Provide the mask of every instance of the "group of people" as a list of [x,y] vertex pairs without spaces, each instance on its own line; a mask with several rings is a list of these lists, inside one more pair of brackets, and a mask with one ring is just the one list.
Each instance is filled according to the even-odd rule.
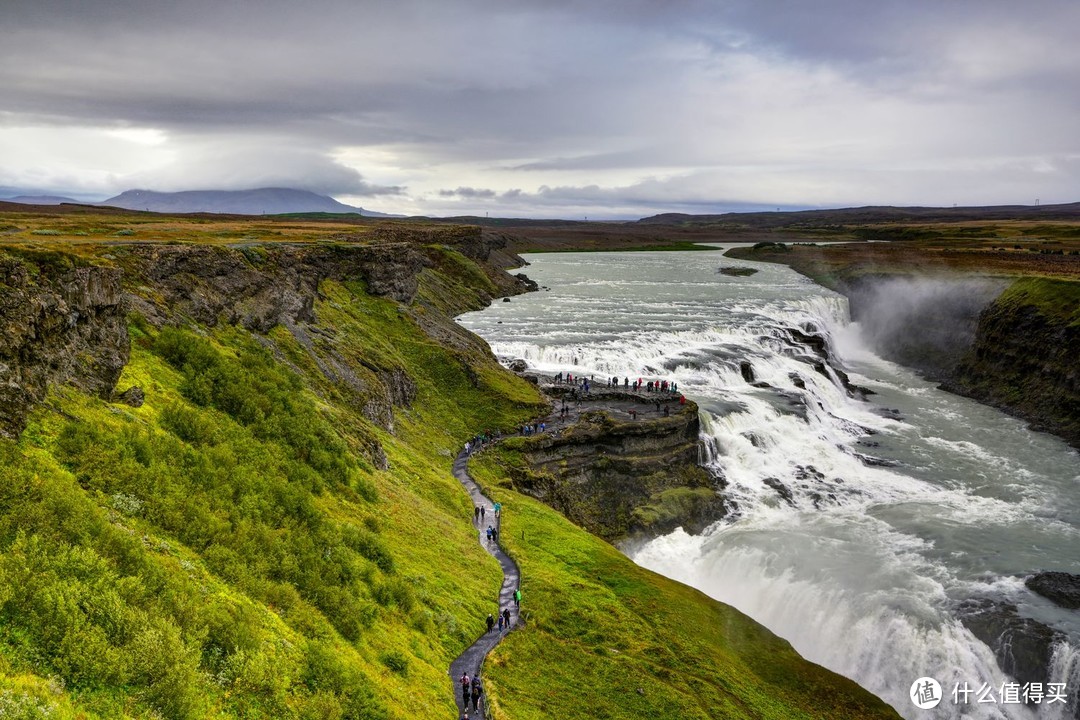
[[[470,703],[474,713],[478,713],[480,704],[483,694],[483,688],[478,674],[470,679],[467,673],[463,673],[460,680],[464,710],[461,720],[468,720]],[[497,615],[489,613],[486,619],[487,632],[491,633],[497,624],[499,634],[511,630],[513,614],[508,606],[499,611]],[[493,543],[498,544],[499,522],[502,516],[502,506],[501,502],[495,502],[492,509],[495,519],[495,525],[488,525],[486,529],[487,540],[489,544]],[[474,521],[482,523],[487,514],[486,506],[482,504],[474,506]],[[516,613],[519,612],[522,595],[519,585],[514,591],[512,596]]]
[[525,424],[521,426],[520,431],[521,435],[526,436],[542,433],[546,430],[546,422],[537,422],[535,423]]
[[467,673],[463,673],[459,681],[461,686],[462,698],[462,702],[465,709],[463,717],[463,720],[468,720],[468,709],[471,702],[474,713],[478,712],[479,704],[484,691],[482,685],[479,675],[476,675],[470,679]]
[[511,626],[511,613],[509,607],[501,610],[496,617],[489,613],[486,620],[487,628],[487,632],[491,632],[497,623],[499,632],[508,631]]
[[[620,380],[616,375],[607,379],[607,387],[616,389],[621,387],[635,391],[674,393],[678,393],[678,385],[675,381],[661,380],[647,380],[640,378],[632,382],[627,376]],[[592,377],[588,378],[567,373],[559,372],[553,379],[556,384],[568,384],[581,388],[583,392],[588,393],[593,381]]]
[[[646,392],[658,392],[676,394],[678,391],[678,384],[672,381],[664,380],[652,380],[646,381],[642,378],[639,378],[632,383],[627,376],[623,378],[622,385],[625,389],[631,389],[635,392],[644,390]],[[619,377],[612,377],[609,381],[609,387],[619,388],[620,384]]]
[[465,454],[470,455],[475,451],[484,447],[489,443],[499,440],[502,436],[501,431],[497,430],[489,430],[475,436],[466,442],[464,446]]
[[[493,503],[494,525],[488,524],[485,531],[487,542],[498,544],[499,522],[502,512],[502,506],[500,502]],[[474,506],[474,523],[480,525],[485,521],[487,512],[486,505],[481,504]]]

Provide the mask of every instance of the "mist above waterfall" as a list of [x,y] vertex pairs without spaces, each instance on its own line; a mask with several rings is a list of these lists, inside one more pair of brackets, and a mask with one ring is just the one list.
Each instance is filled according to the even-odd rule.
[[848,284],[844,292],[849,296],[852,320],[858,323],[864,343],[880,356],[916,368],[932,379],[940,379],[948,375],[966,351],[972,347],[979,314],[1009,285],[1007,280],[978,276],[892,276],[870,275]]

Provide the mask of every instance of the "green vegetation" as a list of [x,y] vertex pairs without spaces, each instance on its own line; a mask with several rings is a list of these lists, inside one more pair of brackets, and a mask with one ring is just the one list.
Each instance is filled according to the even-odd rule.
[[638,567],[613,547],[578,528],[547,506],[501,487],[506,482],[499,452],[485,452],[470,461],[470,472],[504,508],[502,543],[523,569],[522,611],[527,623],[524,631],[512,633],[489,657],[485,667],[495,719],[529,720],[555,717],[624,719],[667,718],[682,720],[714,718],[864,718],[897,716],[886,704],[845,679],[801,659],[789,644],[732,608],[716,602],[697,591]]
[[[28,717],[72,707],[89,717],[275,717],[370,718],[448,716],[453,710],[444,677],[448,663],[480,630],[500,575],[469,531],[467,499],[448,472],[450,453],[477,427],[512,424],[535,413],[538,400],[530,386],[500,371],[492,359],[473,358],[476,369],[468,373],[460,357],[431,341],[389,301],[368,297],[361,289],[328,283],[317,313],[360,362],[401,368],[416,381],[416,402],[398,410],[395,437],[344,402],[307,352],[286,332],[271,332],[272,344],[230,326],[212,332],[152,327],[134,317],[132,357],[120,386],[141,385],[148,402],[136,410],[61,389],[36,413],[19,442],[0,441],[0,680],[0,702]],[[372,441],[380,443],[388,470],[380,470]]]
[[1035,309],[1041,316],[1057,319],[1074,328],[1080,327],[1080,282],[1048,279],[1049,278],[1021,278],[1012,284],[997,300],[995,304],[1002,308],[1018,309],[1026,306]]
[[[130,313],[131,358],[116,389],[143,388],[146,402],[137,408],[54,386],[19,438],[0,442],[0,718],[293,718],[329,720],[453,717],[454,707],[446,671],[451,660],[480,633],[499,586],[499,567],[476,542],[469,500],[448,470],[464,439],[484,429],[514,427],[543,407],[534,387],[501,369],[479,342],[451,324],[446,314],[482,303],[496,288],[491,275],[453,248],[428,245],[416,301],[408,306],[370,295],[360,280],[320,283],[313,324],[257,334],[223,323],[210,327]],[[500,718],[569,717],[841,717],[887,713],[881,703],[842,678],[799,659],[786,644],[732,609],[634,566],[613,548],[572,526],[552,509],[501,490],[509,515],[504,539],[524,567],[529,626],[511,637],[488,662],[488,688]],[[163,220],[159,215],[65,215],[64,237],[32,244],[28,233],[49,227],[41,217],[19,218],[27,231],[3,252],[31,273],[66,272],[90,262],[133,270],[120,249],[70,239],[85,231],[105,239],[131,226],[143,237],[218,244],[219,233],[252,237],[254,221]],[[159,309],[168,305],[150,278],[126,277],[123,287]],[[272,265],[274,244],[242,249],[251,266]],[[285,241],[312,231],[276,225]]]

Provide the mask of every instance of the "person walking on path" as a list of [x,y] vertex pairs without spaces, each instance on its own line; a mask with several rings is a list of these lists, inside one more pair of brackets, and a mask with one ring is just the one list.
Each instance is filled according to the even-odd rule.
[[511,614],[509,608],[505,608],[502,614],[505,621],[504,624],[507,631],[510,629],[511,621]]
[[480,514],[480,510],[479,506],[474,506],[474,523],[479,523]]
[[489,613],[486,620],[487,628],[487,632],[491,632],[495,622],[493,615]]
[[480,517],[482,522],[485,518],[486,512],[486,506],[481,504],[480,509]]
[[474,712],[478,712],[478,707],[483,690],[479,678],[475,677],[473,679],[471,690],[471,697]]
[[522,598],[520,587],[515,589],[513,596],[515,603],[515,605],[518,609],[520,606],[521,596]]
[[492,532],[492,539],[495,544],[498,545],[498,529],[493,527]]
[[497,625],[498,623],[498,629],[500,633],[503,631],[504,625],[504,616],[501,612],[498,617]]

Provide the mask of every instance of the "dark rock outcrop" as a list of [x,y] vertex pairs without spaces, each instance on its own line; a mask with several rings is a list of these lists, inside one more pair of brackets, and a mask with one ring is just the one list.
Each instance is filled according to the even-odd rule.
[[751,363],[747,361],[741,361],[739,364],[740,373],[743,379],[748,383],[753,383],[755,380],[755,374]]
[[1080,609],[1080,576],[1063,572],[1048,571],[1039,573],[1026,579],[1025,584],[1029,589],[1038,594],[1049,599],[1061,607],[1068,609]]
[[69,258],[49,253],[26,253],[21,257],[10,255],[0,256],[0,436],[17,437],[25,426],[27,415],[33,406],[43,400],[49,386],[70,383],[87,392],[109,399],[129,356],[131,346],[126,326],[120,270],[101,267],[76,267]]
[[699,425],[697,405],[689,402],[667,417],[621,422],[605,410],[584,411],[578,422],[558,432],[511,440],[512,446],[521,452],[526,466],[509,470],[516,489],[540,499],[590,531],[612,542],[659,535],[681,526],[690,532],[699,532],[727,512],[719,492],[725,482],[699,466]]
[[[852,383],[848,375],[842,368],[839,362],[833,357],[828,340],[814,325],[810,324],[803,328],[787,328],[791,346],[807,353],[800,357],[818,373],[829,380],[836,380],[851,397],[862,399],[875,393],[872,390]],[[797,387],[805,388],[804,380],[793,375],[792,380]]]
[[211,246],[172,245],[147,245],[126,247],[134,273],[152,287],[160,303],[139,298],[135,307],[153,322],[161,322],[170,317],[185,316],[198,323],[212,326],[221,321],[242,326],[256,332],[265,333],[277,325],[289,326],[314,320],[314,303],[322,280],[362,280],[370,294],[409,304],[417,292],[419,272],[429,263],[416,246],[409,243],[383,243],[377,245],[292,246],[235,249]]
[[137,386],[132,386],[116,396],[116,400],[135,408],[141,407],[144,403],[145,399],[145,394],[142,388]]
[[791,490],[778,479],[773,477],[768,477],[763,479],[763,483],[774,490],[781,499],[790,506],[794,506],[794,500]]
[[1021,617],[1015,605],[986,598],[974,598],[963,601],[956,609],[962,623],[978,638],[988,645],[994,652],[1001,669],[1022,683],[1045,683],[1049,681],[1051,662],[1055,644],[1064,641],[1063,635],[1041,623],[1029,618]]

